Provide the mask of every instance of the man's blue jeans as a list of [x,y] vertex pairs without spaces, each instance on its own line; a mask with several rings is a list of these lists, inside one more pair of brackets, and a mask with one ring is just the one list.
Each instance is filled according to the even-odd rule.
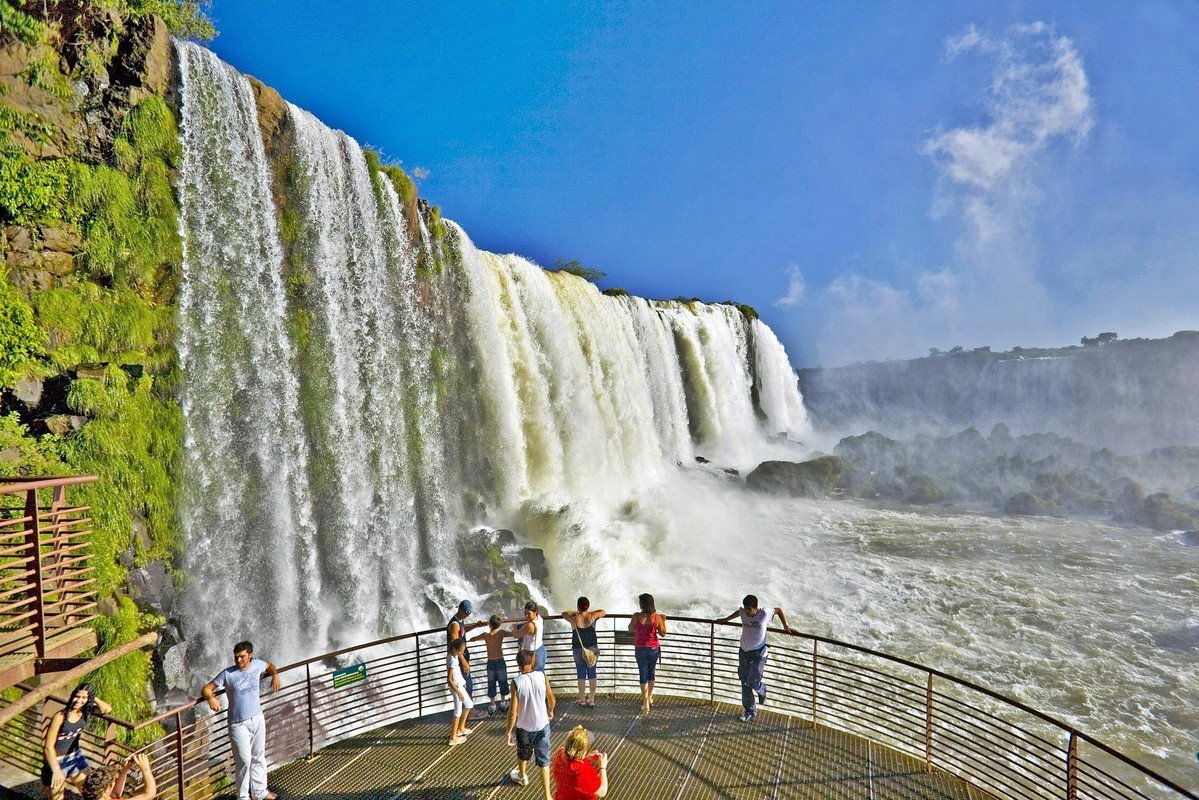
[[765,692],[763,682],[768,653],[768,649],[764,644],[760,649],[748,651],[739,650],[738,675],[742,685],[742,702],[746,713],[752,714],[756,713],[757,696]]

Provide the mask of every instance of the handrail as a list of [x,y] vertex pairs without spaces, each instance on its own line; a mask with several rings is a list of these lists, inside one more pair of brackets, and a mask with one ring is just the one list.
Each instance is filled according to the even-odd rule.
[[[1137,798],[1151,797],[1127,781],[1148,781],[1174,799],[1199,800],[1199,796],[1095,738],[1021,702],[945,672],[866,647],[819,635],[770,628],[775,655],[771,675],[776,688],[771,709],[870,739],[918,758],[930,770],[950,772],[998,797]],[[296,661],[278,669],[286,681],[281,691],[263,698],[272,732],[272,760],[277,764],[312,753],[329,744],[398,720],[444,710],[448,704],[440,662],[444,646],[444,628],[431,628],[384,638]],[[139,730],[165,723],[168,735],[142,748],[174,774],[160,789],[165,797],[177,790],[180,800],[206,800],[228,767],[227,733],[208,716],[195,717],[199,698],[135,724],[107,717],[111,729]],[[659,691],[727,702],[739,696],[739,685],[732,676],[739,623],[675,615],[668,620],[679,624],[662,642],[667,656],[659,669]],[[614,648],[604,659],[611,691],[632,691],[635,681],[630,649],[617,642],[616,624],[631,614],[608,614],[600,646]],[[572,637],[564,630],[547,627],[544,640],[551,653],[550,678],[554,683],[574,682],[568,654]],[[372,679],[352,691],[333,687],[331,661],[342,657],[341,664],[364,663]],[[898,673],[858,662],[858,656],[896,665]],[[1091,759],[1099,753],[1123,766],[1103,768]],[[1028,715],[1033,728],[1010,719],[1012,712]],[[986,700],[975,706],[963,690]],[[1095,750],[1080,754],[1081,744]]]
[[62,486],[85,484],[98,481],[98,477],[93,475],[84,475],[80,476],[42,477],[18,476],[6,476],[0,479],[0,494],[56,488]]

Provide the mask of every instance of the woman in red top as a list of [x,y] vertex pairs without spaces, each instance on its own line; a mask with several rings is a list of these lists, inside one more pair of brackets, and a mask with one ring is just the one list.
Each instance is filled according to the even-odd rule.
[[563,746],[556,751],[551,761],[551,768],[555,789],[554,800],[594,800],[605,797],[608,790],[607,771],[608,755],[590,751],[591,741],[588,733],[581,724],[570,731]]
[[642,713],[648,715],[652,704],[652,695],[657,666],[660,656],[660,646],[659,637],[665,636],[667,632],[664,617],[656,612],[654,597],[647,593],[639,595],[640,611],[631,618],[628,628],[634,635],[635,654],[639,673],[639,682],[642,694]]

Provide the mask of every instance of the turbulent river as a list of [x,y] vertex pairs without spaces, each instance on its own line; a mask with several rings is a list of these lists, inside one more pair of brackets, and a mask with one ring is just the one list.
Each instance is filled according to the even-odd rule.
[[[1078,520],[998,517],[969,513],[877,509],[851,502],[766,499],[721,489],[715,476],[671,488],[669,501],[677,516],[669,532],[645,549],[631,536],[612,549],[614,571],[634,590],[656,590],[660,605],[704,615],[732,611],[746,591],[785,608],[794,628],[864,645],[958,675],[1041,709],[1132,755],[1187,787],[1199,784],[1199,602],[1199,546],[1188,545],[1180,535]],[[619,608],[630,608],[634,598],[621,597]]]

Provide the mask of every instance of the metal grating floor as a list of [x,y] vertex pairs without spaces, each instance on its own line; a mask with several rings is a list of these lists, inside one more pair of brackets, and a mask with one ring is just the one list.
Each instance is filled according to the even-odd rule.
[[[740,707],[665,697],[656,700],[652,715],[640,718],[638,697],[599,698],[598,708],[590,709],[561,699],[552,725],[555,750],[571,727],[582,723],[595,735],[597,747],[611,755],[609,799],[628,800],[847,798],[870,800],[981,800],[986,796],[957,779],[938,773],[925,773],[923,762],[853,736],[762,710],[752,723],[739,723]],[[442,714],[383,728],[325,748],[312,761],[289,764],[271,773],[270,784],[285,799],[304,797],[314,800],[525,800],[542,797],[537,770],[530,765],[530,786],[520,788],[505,777],[515,764],[515,750],[505,744],[503,714],[473,723],[475,733],[461,746],[448,748],[449,717]]]

